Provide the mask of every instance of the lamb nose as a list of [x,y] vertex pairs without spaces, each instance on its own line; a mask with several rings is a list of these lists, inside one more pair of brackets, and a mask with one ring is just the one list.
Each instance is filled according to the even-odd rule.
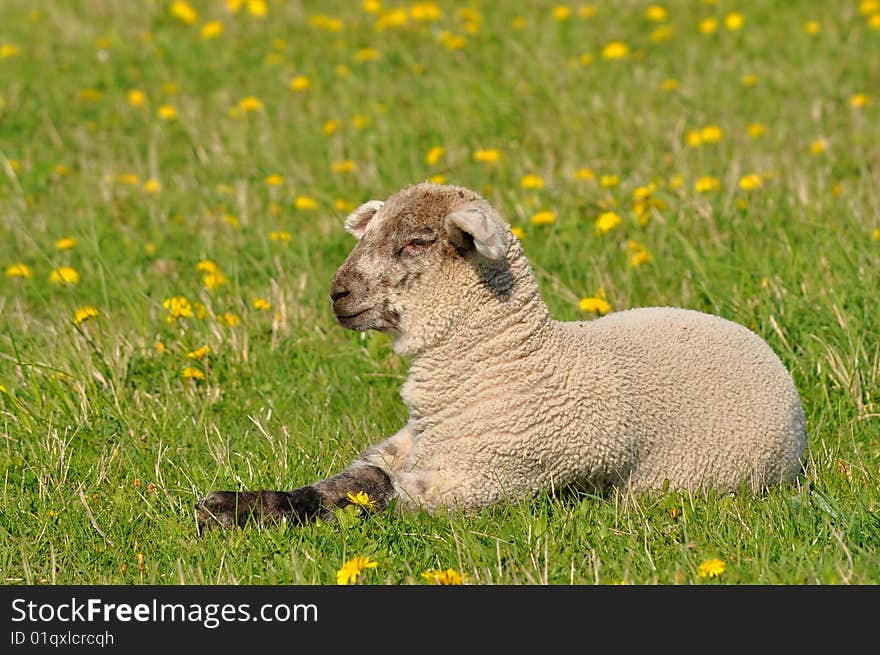
[[334,302],[347,296],[351,293],[347,290],[331,290],[330,296],[332,301]]

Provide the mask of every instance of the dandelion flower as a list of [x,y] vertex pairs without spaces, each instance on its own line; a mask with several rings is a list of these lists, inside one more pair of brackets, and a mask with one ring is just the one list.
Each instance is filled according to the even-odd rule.
[[156,179],[150,178],[145,181],[142,187],[145,193],[152,194],[156,194],[162,191],[162,184]]
[[607,174],[609,175],[602,175],[600,178],[600,186],[607,188],[611,188],[615,187],[619,185],[619,176],[615,175]]
[[872,231],[871,235],[872,239],[876,241],[880,241],[880,228],[876,228]]
[[718,27],[718,21],[714,18],[710,17],[701,20],[698,25],[698,28],[701,33],[706,35],[711,34],[717,31]]
[[666,21],[668,17],[668,13],[666,9],[659,5],[650,5],[645,12],[645,17],[652,22],[662,22]]
[[77,309],[74,314],[73,321],[74,325],[79,325],[91,318],[99,317],[99,311],[96,307],[90,306],[84,306]]
[[55,244],[56,249],[61,250],[68,250],[74,248],[76,244],[76,239],[69,237],[65,237],[56,241]]
[[193,310],[192,306],[186,298],[182,296],[174,296],[163,301],[163,307],[168,311],[167,322],[172,323],[176,320],[182,318],[189,318],[193,316]]
[[229,280],[223,274],[218,271],[210,273],[203,276],[202,281],[206,289],[213,290],[226,284]]
[[725,28],[731,31],[736,31],[742,28],[744,21],[744,16],[738,12],[729,12],[724,20]]
[[13,44],[0,44],[0,60],[15,57],[20,56],[22,51],[20,46]]
[[300,210],[312,210],[317,208],[317,202],[312,198],[308,196],[299,196],[295,198],[294,203],[295,207]]
[[139,107],[143,105],[146,101],[146,97],[145,93],[141,90],[137,89],[130,89],[127,94],[127,100],[129,104],[133,107]]
[[185,379],[200,380],[204,380],[205,376],[204,372],[197,368],[193,367],[185,367],[181,373],[181,376]]
[[246,96],[239,101],[238,106],[241,111],[246,112],[252,112],[261,111],[263,107],[263,103],[256,96]]
[[741,82],[743,86],[751,88],[757,86],[759,82],[758,76],[754,74],[746,74],[741,77]]
[[760,188],[763,184],[763,180],[759,174],[749,174],[742,177],[739,182],[739,186],[742,190],[749,191]]
[[357,166],[355,162],[349,159],[341,161],[332,162],[330,166],[331,172],[336,173],[348,173],[356,171]]
[[661,89],[668,92],[678,89],[680,85],[678,80],[674,78],[667,78],[662,81],[661,85]]
[[23,263],[18,263],[7,266],[4,274],[8,277],[14,277],[29,278],[33,275],[30,267]]
[[240,324],[240,318],[236,315],[230,312],[226,312],[219,316],[218,320],[223,323],[228,327],[235,327]]
[[817,156],[823,154],[827,149],[827,142],[824,138],[820,138],[811,143],[809,148],[812,155]]
[[531,217],[531,222],[535,225],[546,225],[551,224],[556,222],[556,214],[552,211],[542,211],[535,214]]
[[269,239],[273,241],[280,241],[284,243],[288,243],[292,240],[292,236],[289,232],[282,230],[274,231],[269,233]]
[[247,0],[247,10],[250,15],[257,18],[262,18],[267,14],[268,6],[265,0]]
[[271,304],[264,298],[260,297],[253,300],[251,305],[256,309],[262,311],[267,310],[271,308]]
[[511,232],[520,240],[524,238],[525,236],[524,230],[520,227],[516,226],[511,228]]
[[380,55],[379,51],[374,48],[365,48],[358,50],[355,54],[355,61],[359,62],[363,62],[374,61],[379,59]]
[[871,101],[870,96],[864,93],[858,93],[851,96],[849,100],[849,104],[853,107],[857,108],[861,108],[867,106]]
[[205,273],[218,273],[220,270],[216,263],[210,260],[201,260],[195,266],[196,270]]
[[139,176],[133,173],[123,173],[118,175],[116,179],[117,183],[122,184],[128,186],[135,186],[139,184],[140,180]]
[[619,41],[614,41],[607,44],[602,51],[602,58],[608,60],[617,60],[625,58],[629,55],[630,50],[628,45]]
[[720,181],[717,177],[709,176],[704,176],[697,179],[694,186],[695,191],[702,193],[707,193],[719,190],[720,188]]
[[49,278],[50,282],[56,284],[77,285],[80,279],[79,273],[75,269],[65,266],[61,266],[52,271]]
[[430,176],[429,181],[434,183],[437,184],[446,184],[446,178],[445,176],[441,174]]
[[347,493],[347,499],[351,504],[371,510],[375,509],[375,500],[371,499],[367,493],[363,491],[358,491],[355,495],[350,492]]
[[195,9],[187,2],[179,0],[172,3],[170,10],[171,15],[187,25],[192,25],[197,21],[198,15]]
[[222,22],[215,20],[205,23],[200,29],[201,39],[208,40],[216,38],[222,35],[224,28]]
[[579,168],[575,173],[575,178],[579,180],[594,180],[596,176],[594,172],[588,168]]
[[698,576],[706,578],[704,577],[712,578],[720,576],[725,570],[725,563],[720,559],[714,558],[705,560],[698,566]]
[[611,306],[604,298],[599,295],[595,295],[597,296],[581,298],[579,302],[579,309],[584,312],[590,312],[602,315],[606,314],[611,310]]
[[356,582],[359,576],[367,569],[376,568],[378,563],[366,557],[358,556],[345,562],[341,568],[337,571],[336,579],[338,585],[344,585]]
[[613,212],[604,212],[598,217],[594,223],[596,234],[601,235],[605,234],[609,232],[622,222],[621,216]]
[[865,15],[872,14],[880,10],[880,0],[862,0],[859,5],[859,10],[860,14]]
[[273,174],[265,177],[264,183],[268,186],[272,187],[276,187],[280,186],[284,184],[284,179],[281,175],[277,174]]
[[747,135],[754,139],[759,138],[765,134],[767,130],[767,126],[763,124],[759,123],[752,123],[747,128]]
[[544,181],[542,177],[538,175],[532,174],[528,174],[521,178],[521,184],[522,188],[527,189],[540,189],[544,187]]
[[632,268],[636,268],[642,265],[649,263],[652,259],[651,254],[645,249],[639,249],[629,255],[629,263]]
[[474,160],[489,164],[493,164],[497,162],[501,159],[501,151],[497,149],[482,149],[474,151],[473,156]]
[[821,29],[821,26],[819,22],[815,20],[809,20],[804,23],[803,30],[809,35],[814,36],[820,33]]
[[717,143],[721,141],[723,137],[723,131],[718,125],[707,125],[700,130],[700,138],[703,143]]
[[157,115],[163,120],[168,121],[172,121],[176,119],[178,115],[176,108],[172,105],[166,104],[159,107],[157,111]]
[[432,166],[436,164],[441,158],[445,153],[445,148],[441,146],[436,146],[429,149],[425,157],[425,161],[427,165]]
[[433,584],[444,585],[459,585],[463,584],[463,579],[462,575],[453,569],[449,568],[444,570],[428,570],[422,573],[421,576]]
[[552,10],[552,14],[554,18],[558,21],[564,21],[568,20],[571,16],[571,8],[566,5],[556,5]]
[[200,347],[193,351],[187,353],[187,358],[194,360],[199,361],[205,358],[209,354],[212,352],[208,344]]

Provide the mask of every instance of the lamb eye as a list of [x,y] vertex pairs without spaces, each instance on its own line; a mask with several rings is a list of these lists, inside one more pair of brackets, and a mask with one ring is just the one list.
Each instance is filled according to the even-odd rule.
[[401,252],[415,254],[424,251],[430,247],[435,241],[434,239],[417,238],[410,239],[403,247]]

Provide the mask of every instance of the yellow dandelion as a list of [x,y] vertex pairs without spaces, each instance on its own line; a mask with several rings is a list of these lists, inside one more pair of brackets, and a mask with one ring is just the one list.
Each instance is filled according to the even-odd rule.
[[746,74],[741,77],[741,82],[743,86],[751,88],[757,86],[759,82],[758,76],[754,74]]
[[5,44],[0,44],[0,60],[20,56],[22,51],[20,46],[13,44],[3,43]]
[[880,10],[880,0],[862,0],[859,4],[859,10],[860,14],[865,15],[872,14]]
[[312,210],[317,208],[317,202],[312,198],[308,196],[297,196],[294,201],[295,207],[300,210]]
[[185,367],[181,373],[181,375],[184,379],[199,380],[204,380],[205,376],[204,372],[199,369],[195,367]]
[[357,51],[354,57],[355,61],[359,62],[363,62],[374,61],[379,59],[380,55],[379,51],[374,48],[364,48]]
[[523,229],[520,227],[516,226],[511,228],[511,232],[520,240],[524,238],[525,237],[525,233]]
[[422,573],[421,576],[433,584],[444,585],[463,585],[463,578],[461,574],[453,569],[449,568],[444,570],[428,570]]
[[158,354],[163,354],[166,350],[165,344],[160,341],[156,341],[155,343],[154,341],[153,347]]
[[672,189],[680,189],[683,187],[684,181],[682,174],[675,174],[669,178],[668,182],[668,186]]
[[349,212],[353,210],[356,206],[356,204],[345,200],[341,198],[337,198],[334,202],[334,206],[337,210],[342,211]]
[[56,249],[61,250],[67,250],[71,249],[75,247],[77,242],[74,238],[69,237],[65,237],[56,241],[55,244]]
[[721,141],[723,137],[723,131],[718,125],[708,125],[700,129],[700,138],[703,143],[716,143]]
[[694,148],[700,147],[702,143],[702,139],[701,134],[699,130],[689,130],[686,135],[686,142],[689,147]]
[[377,568],[378,563],[366,557],[358,556],[345,562],[341,568],[337,571],[336,579],[338,585],[344,585],[356,582],[360,575],[367,569]]
[[96,89],[88,88],[79,90],[79,99],[89,102],[98,102],[102,97],[102,92]]
[[219,266],[211,260],[201,260],[195,265],[196,270],[205,273],[209,274],[216,273],[220,272]]
[[351,504],[371,510],[375,509],[375,500],[371,499],[367,493],[363,491],[358,491],[355,495],[350,492],[347,492],[347,499]]
[[176,108],[172,105],[166,104],[159,107],[157,111],[157,115],[163,120],[168,121],[172,121],[176,119],[178,115]]
[[659,26],[652,31],[650,35],[651,42],[660,43],[671,39],[674,33],[672,26],[665,24]]
[[744,17],[741,13],[733,11],[727,14],[724,21],[725,28],[731,31],[736,31],[742,28],[744,21]]
[[289,83],[289,88],[294,91],[299,92],[303,92],[308,91],[311,87],[311,83],[309,78],[303,75],[299,75],[292,78]]
[[698,576],[706,578],[704,577],[712,578],[720,576],[724,572],[726,567],[723,560],[716,558],[704,560],[698,567]]
[[9,394],[8,388],[5,385],[1,384],[0,385],[0,393],[5,393]]
[[187,357],[193,360],[199,361],[205,358],[209,354],[211,353],[211,349],[208,345],[204,345],[192,351],[187,353]]
[[857,108],[861,108],[866,106],[871,103],[871,99],[869,95],[864,93],[856,93],[849,98],[849,104],[853,107]]
[[751,123],[747,128],[747,132],[748,136],[754,139],[759,138],[764,135],[767,131],[767,126],[761,123]]
[[240,324],[240,318],[236,315],[230,312],[226,312],[221,315],[217,317],[219,321],[229,327],[235,327]]
[[193,308],[189,301],[184,296],[174,296],[163,301],[163,306],[168,312],[166,319],[168,323],[173,323],[176,319],[189,318],[193,316]]
[[598,292],[596,296],[581,298],[579,302],[579,309],[584,312],[589,312],[601,315],[606,314],[611,311],[611,305],[601,296],[605,295]]
[[127,100],[129,104],[133,107],[139,107],[143,105],[146,101],[146,97],[145,93],[141,90],[137,89],[132,89],[127,92]]
[[871,235],[872,239],[876,241],[880,241],[880,228],[876,228],[872,231]]
[[617,214],[613,212],[604,212],[595,220],[594,225],[596,234],[601,235],[607,234],[609,232],[622,222],[622,218]]
[[282,230],[274,231],[269,233],[269,239],[273,241],[280,241],[284,243],[288,243],[292,240],[292,236],[289,232]]
[[674,78],[665,78],[661,83],[661,89],[668,92],[676,90],[679,88],[680,84],[678,80]]
[[74,325],[79,325],[91,318],[99,317],[99,311],[96,307],[90,306],[84,306],[79,308],[74,312],[73,321]]
[[538,175],[532,174],[528,174],[523,176],[520,181],[522,188],[527,189],[540,189],[544,187],[544,181],[542,177]]
[[198,15],[196,11],[189,3],[182,0],[178,0],[173,2],[170,8],[171,15],[187,25],[192,25],[197,21]]
[[821,30],[821,26],[819,22],[815,20],[809,20],[804,23],[803,28],[806,33],[813,36],[819,34]]
[[712,17],[708,17],[700,21],[698,25],[698,30],[703,34],[711,34],[717,31],[718,27],[718,20]]
[[361,5],[364,12],[376,14],[380,12],[382,8],[382,4],[380,0],[363,0],[362,5]]
[[594,171],[588,168],[580,168],[575,171],[574,179],[583,180],[593,180],[597,177]]
[[598,5],[594,4],[588,4],[578,7],[578,17],[582,19],[589,19],[593,17],[597,14],[598,10]]
[[571,8],[566,5],[558,5],[552,8],[552,13],[553,17],[558,21],[566,21],[571,17],[572,13]]
[[67,166],[63,164],[59,164],[54,167],[53,172],[57,175],[62,177],[71,174],[71,169]]
[[335,119],[332,119],[325,121],[322,128],[325,135],[331,135],[338,131],[342,125],[341,121]]
[[77,285],[80,279],[79,273],[73,268],[66,266],[61,266],[51,272],[49,278],[50,282],[54,284],[65,285]]
[[880,12],[871,16],[868,21],[868,25],[870,29],[875,30],[880,30]]
[[491,164],[497,163],[501,158],[501,151],[497,149],[480,149],[473,152],[473,157],[475,161]]
[[430,182],[437,184],[446,184],[446,178],[443,174],[438,174],[432,176],[428,178]]
[[827,149],[828,144],[824,137],[816,140],[811,143],[809,149],[812,155],[817,156],[823,154]]
[[666,21],[668,17],[668,13],[666,9],[659,5],[650,5],[645,12],[645,17],[652,22],[662,22]]
[[345,160],[332,162],[330,166],[331,172],[340,174],[343,173],[350,173],[355,171],[357,167],[356,163],[349,159]]
[[425,157],[425,161],[428,165],[432,166],[436,164],[441,158],[445,153],[445,148],[441,146],[436,146],[429,149]]
[[739,181],[739,187],[746,191],[754,190],[760,188],[763,184],[763,180],[761,176],[753,173],[743,176]]
[[266,186],[276,187],[280,186],[284,184],[284,179],[281,175],[277,174],[271,174],[265,178],[264,182]]
[[578,62],[583,66],[589,66],[593,63],[594,59],[593,55],[589,52],[581,54],[578,58]]
[[7,266],[4,274],[8,277],[15,277],[28,278],[32,277],[32,271],[29,266],[23,263],[17,263]]
[[256,309],[262,311],[268,310],[271,308],[271,304],[264,298],[260,297],[252,300],[252,306]]
[[160,182],[156,179],[150,178],[145,181],[142,188],[143,188],[144,192],[151,194],[157,194],[161,192],[162,186]]
[[268,6],[265,0],[247,0],[247,10],[250,15],[254,17],[261,18],[267,14]]
[[202,282],[206,289],[213,290],[218,288],[226,284],[229,280],[223,274],[218,271],[216,272],[208,273],[202,277]]
[[619,176],[611,174],[607,174],[601,176],[599,181],[601,186],[605,188],[613,188],[619,185]]
[[201,39],[208,40],[216,38],[222,35],[224,28],[223,23],[217,20],[213,20],[206,23],[201,27],[200,31]]
[[239,101],[238,106],[241,111],[246,112],[252,112],[261,111],[263,108],[263,102],[254,96],[246,96]]
[[649,263],[652,259],[652,257],[648,250],[641,248],[629,254],[629,263],[632,268],[636,268],[642,265]]
[[719,190],[720,188],[720,181],[717,177],[711,176],[704,176],[697,179],[694,186],[695,191],[702,193],[707,193]]
[[442,16],[442,10],[433,2],[417,2],[410,7],[410,14],[414,20],[426,22],[439,20]]
[[614,41],[607,44],[602,51],[602,58],[608,60],[617,60],[625,58],[629,55],[630,51],[629,46],[625,43],[618,41]]
[[531,223],[537,226],[552,224],[556,222],[556,214],[552,211],[542,211],[535,214],[531,217]]

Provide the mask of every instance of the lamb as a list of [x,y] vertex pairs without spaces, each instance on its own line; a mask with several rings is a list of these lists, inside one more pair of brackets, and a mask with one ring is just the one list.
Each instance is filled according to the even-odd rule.
[[379,510],[438,512],[444,508],[469,512],[501,502],[515,502],[545,490],[586,487],[602,493],[659,489],[738,491],[745,488],[758,490],[796,478],[801,469],[806,439],[803,408],[792,377],[768,344],[755,333],[726,319],[686,309],[666,307],[629,309],[584,322],[561,322],[551,318],[520,243],[495,209],[475,192],[460,187],[422,183],[401,190],[384,201],[367,201],[345,219],[345,229],[359,241],[331,280],[332,311],[341,325],[356,331],[377,330],[390,334],[395,353],[411,358],[411,369],[400,393],[409,409],[409,421],[399,432],[365,451],[343,472],[292,491],[211,492],[195,506],[199,528],[243,526],[250,519],[265,523],[286,519],[299,522],[332,517],[332,508],[348,505],[363,491]]

